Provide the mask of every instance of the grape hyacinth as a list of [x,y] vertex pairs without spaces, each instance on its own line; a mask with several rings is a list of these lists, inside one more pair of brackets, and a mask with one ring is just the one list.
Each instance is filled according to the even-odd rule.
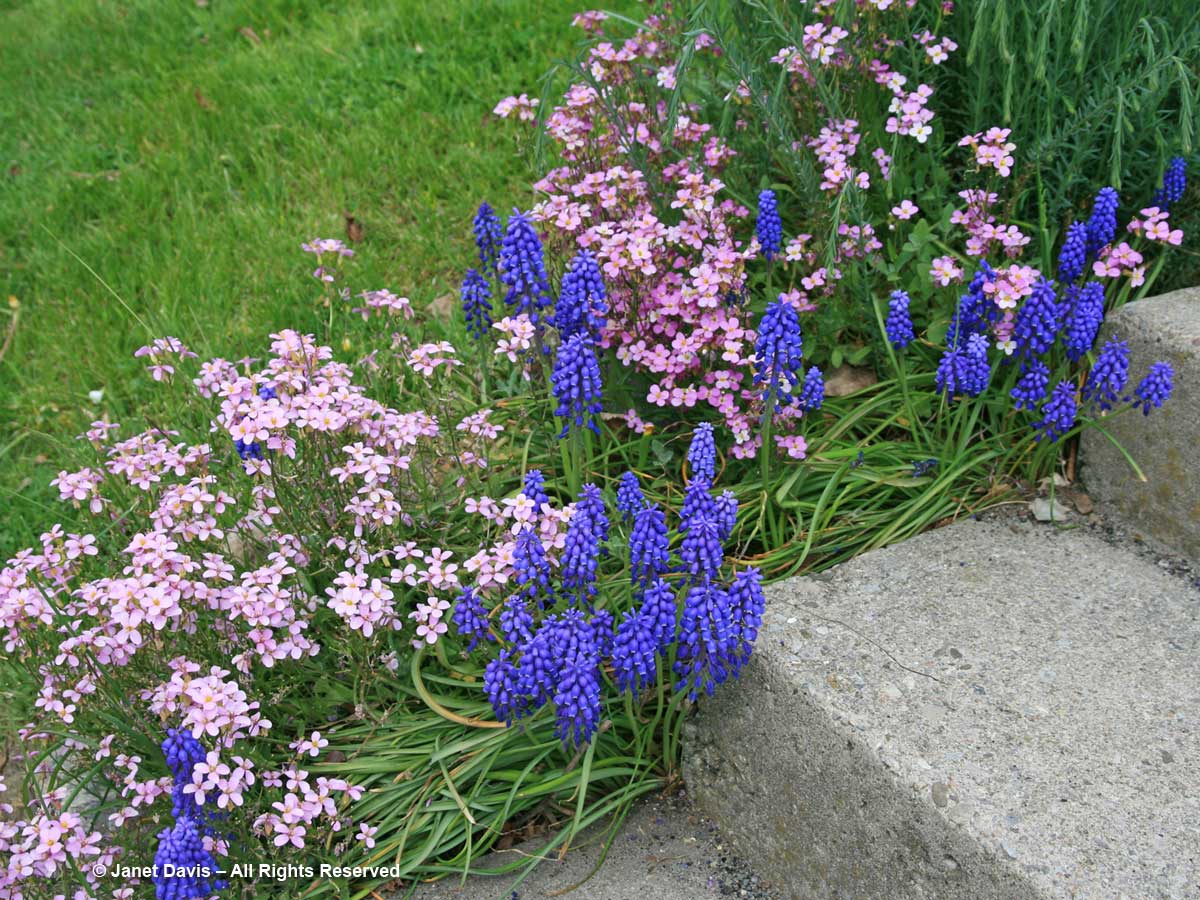
[[539,325],[543,311],[550,305],[550,290],[545,269],[542,244],[531,221],[515,209],[509,220],[502,244],[500,256],[500,279],[508,288],[504,301],[507,307],[513,307],[513,314],[527,314],[532,322]]
[[715,478],[716,466],[716,449],[712,425],[706,422],[698,425],[695,431],[686,456],[692,479],[701,479],[710,483]]
[[212,853],[206,849],[201,827],[194,818],[184,816],[177,819],[173,827],[165,829],[158,834],[158,847],[155,856],[153,881],[157,900],[192,900],[211,897],[228,885],[219,875],[220,867]]
[[601,609],[593,612],[589,623],[593,633],[593,639],[601,656],[611,656],[614,644],[614,631],[615,623],[612,613],[606,609]]
[[1059,254],[1058,263],[1058,280],[1065,285],[1072,284],[1080,278],[1086,266],[1088,247],[1088,228],[1083,222],[1076,220],[1069,226]]
[[[528,523],[522,527],[511,550],[513,591],[503,600],[494,623],[473,587],[460,589],[453,616],[460,635],[471,638],[471,650],[486,640],[502,642],[496,657],[486,664],[482,687],[497,718],[510,725],[549,704],[553,711],[553,730],[565,749],[593,741],[603,717],[605,671],[610,671],[619,692],[633,694],[655,685],[663,676],[661,659],[669,655],[676,660],[672,679],[677,690],[694,697],[737,674],[748,658],[763,618],[761,575],[753,569],[734,574],[728,583],[717,582],[725,561],[723,545],[735,529],[739,503],[730,490],[713,499],[713,436],[709,428],[699,428],[689,455],[694,469],[680,513],[680,571],[689,573],[682,599],[665,579],[672,559],[665,512],[643,495],[637,476],[628,471],[618,482],[618,507],[631,522],[629,553],[633,606],[594,610],[585,602],[596,590],[598,564],[610,524],[601,491],[595,484],[584,485],[557,540]],[[526,474],[524,496],[545,494],[545,482],[536,471]],[[545,614],[546,603],[531,604],[532,599],[572,598],[565,610]],[[551,554],[557,553],[558,580],[551,583]],[[542,515],[555,513],[548,505]]]
[[704,479],[696,478],[689,483],[684,494],[684,499],[679,513],[680,523],[677,530],[682,534],[687,532],[694,521],[713,518],[715,514],[715,503],[710,491],[710,482]]
[[598,339],[607,314],[606,293],[599,266],[594,255],[589,250],[581,250],[573,259],[563,277],[555,314],[554,324],[563,342],[577,333],[584,333],[594,339]]
[[202,812],[192,793],[185,793],[185,788],[192,783],[192,770],[195,765],[206,760],[206,749],[193,735],[190,730],[170,728],[166,732],[167,736],[160,745],[174,780],[172,791],[172,813],[176,818],[189,817],[199,821],[202,816]]
[[513,595],[506,600],[499,617],[500,632],[508,643],[520,643],[528,640],[532,637],[533,619],[526,602],[520,595]]
[[582,506],[578,505],[575,512],[568,524],[560,565],[563,588],[567,595],[577,600],[590,601],[596,594],[595,580],[600,551],[599,536],[595,533],[592,518]]
[[638,513],[645,505],[645,501],[637,475],[631,471],[626,471],[619,480],[616,501],[617,508],[624,522],[632,522]]
[[676,633],[677,605],[674,591],[664,580],[656,578],[647,588],[643,596],[642,611],[651,623],[655,642],[659,651],[665,650],[675,641]]
[[680,677],[675,690],[682,692],[686,690],[689,698],[694,701],[702,690],[707,696],[712,694],[716,686],[726,681],[732,671],[736,651],[731,642],[732,617],[728,592],[710,580],[692,586],[687,593],[679,633],[679,650],[675,670]]
[[488,282],[476,269],[468,269],[461,288],[461,304],[465,317],[468,334],[477,341],[481,340],[491,327],[491,290]]
[[1171,159],[1163,177],[1162,188],[1154,194],[1153,204],[1165,211],[1169,211],[1171,205],[1178,202],[1183,196],[1186,191],[1187,182],[1186,175],[1186,159],[1180,155]]
[[238,455],[243,461],[248,460],[260,460],[263,458],[261,446],[258,442],[246,442],[239,438],[234,440],[234,448]]
[[769,261],[777,255],[782,247],[782,224],[777,208],[776,197],[772,190],[767,189],[762,191],[759,196],[758,211],[756,226],[756,233],[765,258]]
[[468,653],[475,649],[481,636],[489,641],[496,641],[488,627],[487,612],[482,602],[471,586],[462,589],[456,601],[452,617],[459,634],[471,638],[466,649]]
[[910,298],[907,292],[898,289],[890,294],[889,305],[889,310],[885,326],[886,335],[889,342],[897,349],[902,349],[908,346],[915,338],[912,322],[910,316]]
[[1036,431],[1035,440],[1040,441],[1047,437],[1053,443],[1074,426],[1078,411],[1074,387],[1069,381],[1063,381],[1056,385],[1042,408],[1043,418],[1033,426]]
[[513,563],[516,583],[522,590],[518,592],[518,596],[527,599],[537,599],[540,608],[547,602],[553,602],[553,589],[550,583],[550,565],[542,542],[532,527],[524,526],[518,534],[513,551]]
[[718,523],[711,519],[703,518],[691,522],[680,548],[680,554],[685,570],[689,572],[697,579],[705,580],[715,578],[723,562],[724,554]]
[[493,277],[497,277],[499,273],[498,267],[503,238],[503,231],[499,217],[485,200],[479,207],[473,219],[473,233],[478,251],[481,270]]
[[756,344],[754,385],[763,385],[763,400],[769,412],[779,409],[779,401],[799,382],[802,359],[802,336],[797,312],[791,304],[781,298],[769,304],[760,322]]
[[486,665],[484,676],[484,689],[497,719],[511,725],[513,721],[521,716],[523,710],[517,685],[517,670],[512,661],[508,650],[501,650],[497,656]]
[[1045,398],[1050,378],[1050,371],[1046,364],[1039,360],[1033,359],[1025,362],[1022,368],[1022,373],[1017,383],[1009,394],[1014,399],[1014,409],[1033,411],[1040,405]]
[[536,633],[520,646],[521,656],[517,673],[516,689],[521,698],[523,708],[535,708],[552,698],[561,668],[557,645],[558,639],[559,617],[553,615],[547,616]]
[[1052,283],[1045,279],[1040,279],[1034,287],[1030,296],[1025,300],[1017,314],[1013,331],[1017,352],[1027,356],[1043,354],[1051,347],[1056,339],[1061,323],[1062,314]]
[[665,514],[657,505],[648,504],[636,514],[629,542],[631,580],[635,583],[648,583],[666,570],[669,562],[669,541]]
[[1087,223],[1087,255],[1093,258],[1101,249],[1112,241],[1115,235],[1117,226],[1116,215],[1119,204],[1119,195],[1113,187],[1104,187],[1097,195],[1094,202],[1092,214]]
[[602,411],[602,390],[600,370],[592,340],[583,333],[577,333],[559,346],[552,375],[553,392],[558,402],[554,415],[565,420],[559,438],[565,438],[573,427],[577,428],[586,427],[596,433],[600,433],[595,417]]
[[607,541],[609,537],[609,522],[602,494],[599,488],[593,483],[583,485],[579,499],[576,505],[576,515],[581,515],[586,517],[590,524],[590,529],[597,541],[602,543]]
[[1127,381],[1129,365],[1129,343],[1112,338],[1105,343],[1089,373],[1082,390],[1083,399],[1094,404],[1102,411],[1111,410],[1118,401]]
[[734,676],[750,657],[752,646],[757,637],[765,608],[765,598],[761,587],[762,579],[761,572],[755,568],[748,568],[735,575],[728,592],[732,626],[730,636],[734,649],[731,658]]
[[715,500],[713,512],[714,520],[717,526],[719,539],[723,542],[731,535],[736,525],[736,520],[739,504],[734,494],[730,490],[726,490]]
[[915,478],[922,478],[928,476],[938,468],[940,461],[936,458],[927,458],[923,460],[917,460],[912,462],[912,476]]
[[556,734],[563,743],[577,746],[589,742],[599,724],[601,709],[600,651],[595,642],[593,629],[585,622],[580,610],[568,610],[563,616],[558,632],[559,639],[556,653],[562,664],[553,700],[556,714]]
[[534,503],[536,510],[540,511],[544,505],[549,504],[549,498],[545,489],[545,478],[540,469],[531,469],[525,475],[523,479],[522,493]]
[[1104,317],[1105,298],[1103,285],[1090,280],[1080,287],[1069,289],[1063,341],[1068,358],[1073,362],[1078,362],[1092,349]]
[[1155,362],[1151,367],[1148,373],[1137,386],[1134,397],[1131,401],[1133,408],[1141,408],[1144,415],[1148,416],[1152,408],[1160,408],[1169,398],[1173,389],[1173,380],[1174,372],[1172,366],[1166,362]]
[[968,340],[965,349],[949,348],[943,355],[937,369],[935,380],[937,391],[951,397],[960,393],[972,397],[978,396],[986,389],[990,376],[990,369],[987,359],[988,339],[980,334],[972,334]]
[[617,630],[612,656],[614,672],[618,688],[623,692],[633,692],[652,684],[656,678],[656,655],[658,648],[655,636],[655,621],[643,606],[627,610]]
[[994,308],[985,291],[985,285],[993,281],[996,276],[995,270],[985,262],[981,262],[980,267],[973,276],[966,293],[961,296],[948,332],[948,344],[952,349],[965,350],[971,336],[983,333],[987,328],[990,313]]
[[823,405],[825,394],[825,388],[823,374],[819,368],[812,366],[806,372],[802,387],[797,397],[797,405],[805,412],[819,410]]

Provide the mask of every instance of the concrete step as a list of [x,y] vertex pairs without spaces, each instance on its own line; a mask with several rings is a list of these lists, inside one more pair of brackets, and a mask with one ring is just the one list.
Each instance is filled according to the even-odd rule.
[[[597,829],[583,832],[562,861],[555,855],[540,864],[515,890],[512,886],[514,876],[497,877],[469,876],[464,883],[457,877],[418,887],[415,900],[539,900],[560,895],[571,900],[698,900],[728,898],[743,900],[781,900],[781,895],[774,892],[739,860],[713,823],[697,812],[684,796],[642,801],[631,811],[601,864],[604,833]],[[533,842],[490,855],[477,862],[479,867],[495,867],[537,853],[544,842]]]
[[820,575],[784,582],[772,588],[755,656],[740,679],[703,705],[687,736],[684,773],[693,797],[758,871],[770,874],[786,898],[1131,898],[1200,897],[1200,590],[1162,570],[1153,560],[1080,529],[1067,530],[1015,520],[960,523],[866,555]]
[[1110,507],[1150,541],[1200,563],[1200,461],[1196,458],[1200,440],[1200,288],[1191,288],[1129,304],[1110,316],[1102,331],[1101,341],[1114,335],[1129,342],[1133,360],[1130,390],[1154,361],[1165,360],[1175,368],[1175,387],[1172,399],[1148,418],[1136,412],[1127,412],[1105,421],[1104,427],[1134,457],[1148,479],[1140,482],[1118,449],[1098,431],[1086,431],[1081,442],[1081,475],[1091,495]]

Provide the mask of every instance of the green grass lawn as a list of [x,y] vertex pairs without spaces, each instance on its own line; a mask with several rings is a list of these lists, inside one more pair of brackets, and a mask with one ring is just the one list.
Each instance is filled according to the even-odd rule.
[[[152,384],[130,354],[153,335],[175,334],[201,354],[237,357],[264,350],[266,334],[283,326],[319,332],[324,316],[300,241],[316,236],[347,238],[346,214],[364,225],[352,279],[356,289],[387,287],[420,305],[454,291],[471,254],[469,218],[482,198],[501,209],[530,202],[530,173],[508,128],[488,117],[496,99],[531,88],[554,59],[573,56],[582,34],[569,23],[581,0],[404,0],[388,3],[299,0],[0,0],[0,164],[0,343],[11,334],[0,365],[0,553],[9,553],[68,512],[46,485],[59,468],[76,464],[74,435],[99,414],[134,423]],[[105,392],[98,406],[88,399],[94,389]]]

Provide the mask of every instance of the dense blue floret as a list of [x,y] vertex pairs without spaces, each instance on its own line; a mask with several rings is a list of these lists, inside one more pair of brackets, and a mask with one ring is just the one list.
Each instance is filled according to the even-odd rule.
[[774,192],[768,189],[761,192],[759,196],[759,205],[756,226],[756,233],[765,259],[770,260],[777,255],[782,247],[782,224],[777,208],[776,198]]
[[1088,241],[1088,229],[1086,224],[1080,221],[1075,221],[1068,227],[1058,259],[1058,280],[1065,285],[1072,284],[1078,280],[1083,273],[1087,263]]
[[1166,362],[1156,362],[1151,367],[1148,374],[1137,386],[1134,397],[1131,401],[1134,408],[1141,408],[1143,415],[1149,415],[1152,408],[1160,408],[1169,398],[1173,389],[1173,378],[1174,374],[1172,366]]
[[1026,361],[1023,365],[1021,375],[1010,394],[1014,401],[1014,409],[1021,410],[1035,411],[1045,398],[1050,378],[1050,373],[1046,364],[1039,360],[1034,359]]
[[481,340],[492,325],[491,312],[491,290],[488,282],[476,269],[468,269],[461,288],[461,304],[465,317],[468,334],[476,340]]
[[515,210],[509,220],[503,240],[500,258],[500,279],[507,288],[504,302],[516,314],[527,314],[534,323],[539,323],[551,301],[549,286],[544,264],[544,255],[541,242],[533,225],[527,217]]
[[1087,224],[1087,255],[1093,258],[1101,249],[1112,241],[1116,233],[1119,196],[1113,187],[1104,187],[1097,195],[1094,202],[1092,214]]
[[593,339],[599,339],[607,315],[606,292],[599,266],[593,254],[587,250],[581,250],[574,258],[563,277],[555,314],[554,324],[560,335],[560,340],[565,340],[578,333],[585,333]]
[[559,437],[566,437],[572,428],[586,427],[596,433],[600,433],[595,417],[602,411],[602,392],[601,375],[593,341],[584,333],[576,333],[558,348],[552,375],[552,384],[554,395],[558,402],[555,415],[565,421]]
[[1027,356],[1042,355],[1055,343],[1062,320],[1062,313],[1052,283],[1044,278],[1037,282],[1017,313],[1013,333],[1017,353]]
[[1099,282],[1089,281],[1080,287],[1069,289],[1067,300],[1063,341],[1068,357],[1074,362],[1078,362],[1092,349],[1104,317],[1105,296],[1103,287]]
[[910,312],[910,298],[907,292],[898,289],[890,295],[888,306],[889,310],[885,325],[885,329],[888,341],[897,349],[902,349],[908,346],[915,338]]
[[503,238],[503,231],[500,220],[486,200],[480,206],[473,220],[473,232],[478,252],[481,271],[493,278],[499,274],[498,268]]
[[1039,441],[1048,438],[1051,442],[1055,442],[1073,427],[1077,417],[1078,409],[1074,387],[1070,382],[1064,381],[1056,385],[1049,398],[1042,407],[1043,418],[1034,425],[1036,431],[1035,438]]
[[631,471],[626,471],[621,477],[618,485],[616,507],[623,521],[630,522],[645,505],[645,500],[637,475]]
[[794,307],[784,299],[778,299],[769,304],[760,321],[756,343],[754,384],[762,386],[764,403],[772,410],[777,409],[781,401],[786,402],[793,388],[800,380],[800,371],[802,363],[802,337],[798,315]]
[[1105,343],[1089,373],[1082,390],[1083,399],[1095,405],[1102,411],[1110,410],[1120,401],[1120,394],[1124,389],[1128,378],[1129,362],[1129,343],[1112,338]]

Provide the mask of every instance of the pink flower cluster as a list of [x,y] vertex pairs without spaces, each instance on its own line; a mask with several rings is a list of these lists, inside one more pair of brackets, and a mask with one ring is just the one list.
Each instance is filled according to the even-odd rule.
[[156,338],[151,344],[140,347],[133,355],[138,358],[149,357],[151,363],[147,368],[154,380],[159,381],[169,380],[176,369],[165,360],[170,357],[174,357],[179,360],[190,358],[196,358],[196,354],[187,348],[179,339],[172,337]]
[[919,143],[925,144],[932,134],[932,127],[929,123],[934,119],[934,112],[926,105],[934,90],[928,84],[920,84],[915,91],[908,92],[904,91],[905,77],[897,73],[892,73],[886,83],[893,93],[893,97],[888,107],[889,116],[885,126],[886,133],[911,136]]
[[515,113],[520,120],[530,122],[536,119],[536,109],[540,102],[537,98],[530,99],[527,94],[523,93],[521,95],[505,98],[492,111],[498,116],[505,118]]
[[[1143,265],[1143,255],[1127,242],[1122,241],[1119,245],[1114,246],[1110,245],[1102,249],[1093,265],[1093,275],[1102,278],[1117,278],[1128,274],[1132,288],[1139,286],[1145,282],[1145,265]],[[1132,227],[1137,220],[1130,222],[1130,231],[1136,231]]]
[[447,341],[441,341],[421,345],[412,350],[407,359],[407,364],[421,375],[428,376],[433,374],[440,367],[452,368],[462,364],[455,356],[456,352],[454,347]]
[[160,494],[158,505],[151,515],[151,519],[157,530],[179,536],[185,541],[219,539],[224,538],[224,531],[218,524],[217,517],[224,513],[235,502],[233,497],[215,486],[216,479],[209,474],[189,480],[186,484],[172,484]]
[[1012,334],[1018,308],[1022,300],[1032,294],[1034,286],[1042,277],[1042,273],[1033,267],[1014,264],[995,269],[995,277],[984,281],[983,292],[1000,311],[1000,318],[992,325],[998,348],[1010,355],[1016,349]]
[[499,340],[494,350],[494,354],[504,356],[511,362],[516,363],[527,358],[534,345],[537,333],[537,329],[527,313],[503,318],[494,323],[493,327],[506,336]]
[[[349,824],[332,798],[337,792],[356,800],[359,790],[338,779],[311,779],[296,766],[258,773],[241,747],[273,727],[254,694],[260,672],[317,655],[322,649],[311,634],[319,624],[327,642],[369,639],[380,629],[408,630],[413,644],[430,645],[446,632],[451,594],[459,589],[459,565],[452,550],[395,541],[397,529],[411,523],[405,504],[444,483],[466,485],[465,473],[486,465],[490,444],[504,431],[485,408],[461,417],[453,443],[443,437],[437,419],[422,411],[400,412],[367,397],[350,370],[310,337],[287,330],[273,336],[267,361],[213,359],[199,364],[194,389],[217,407],[213,427],[222,450],[177,442],[171,432],[148,431],[120,441],[115,423],[95,422],[86,435],[105,462],[56,477],[61,498],[101,516],[120,508],[119,526],[103,533],[122,536],[124,565],[104,576],[83,579],[84,562],[100,552],[95,535],[67,533],[58,525],[0,569],[0,629],[7,653],[41,661],[35,720],[20,732],[26,742],[45,742],[66,731],[62,751],[112,758],[112,734],[97,746],[74,736],[91,734],[108,699],[100,689],[118,670],[137,687],[133,695],[153,717],[188,729],[211,750],[186,790],[196,801],[227,809],[249,803],[250,791],[288,786],[281,799],[255,821],[257,831],[276,845],[302,846],[321,816],[334,832]],[[0,890],[23,879],[52,875],[65,861],[99,855],[98,840],[52,809],[0,829],[8,874],[0,874]],[[308,510],[289,509],[288,522],[305,513],[320,516],[332,548],[345,562],[324,597],[312,595],[305,573],[312,544],[278,528],[284,514],[275,492],[306,458],[330,476]],[[111,774],[127,804],[110,817],[116,827],[131,822],[170,791],[170,779],[142,777],[139,758],[117,753]],[[440,342],[397,354],[422,380],[454,363],[454,347]],[[567,514],[555,512],[542,527],[549,546],[560,546]],[[314,756],[327,744],[316,733],[292,749]],[[69,786],[45,790],[48,803],[64,804]],[[150,345],[160,354],[183,346],[165,341]],[[99,859],[120,852],[115,843]],[[40,777],[57,777],[44,765]]]
[[311,275],[316,279],[325,283],[332,283],[336,281],[339,273],[332,266],[332,260],[339,258],[350,258],[354,256],[354,251],[345,245],[341,240],[326,238],[316,238],[309,242],[301,243],[301,249],[316,256],[318,265]]
[[839,45],[850,33],[839,26],[828,26],[820,21],[804,27],[802,45],[809,57],[822,65],[829,65],[839,56]]
[[857,131],[858,123],[855,119],[836,120],[830,119],[816,137],[808,139],[808,146],[812,149],[823,167],[823,180],[820,186],[822,190],[837,191],[847,182],[852,181],[860,188],[865,190],[870,187],[869,174],[864,170],[855,170],[850,161],[857,149],[861,136]]
[[399,315],[406,319],[411,319],[413,315],[413,309],[408,298],[398,296],[386,289],[371,291],[364,291],[360,296],[365,306],[352,308],[352,312],[359,313],[365,322],[375,312],[380,311],[392,316]]
[[104,479],[104,474],[88,466],[75,472],[61,471],[51,482],[51,486],[58,487],[61,500],[73,502],[77,506],[86,502],[91,513],[99,513],[103,508],[105,501],[100,495],[100,486]]
[[[0,821],[0,853],[6,862],[0,873],[0,895],[17,898],[24,896],[22,883],[38,879],[50,879],[72,871],[90,871],[94,866],[108,866],[116,856],[115,851],[103,852],[99,846],[103,836],[97,831],[89,831],[80,813],[43,809],[34,809],[28,818]],[[2,811],[10,815],[14,809],[5,803]],[[0,779],[0,792],[4,791],[4,783]]]
[[960,282],[964,273],[954,256],[945,255],[932,260],[929,274],[934,283],[944,286]]
[[170,661],[171,678],[154,688],[143,692],[142,699],[148,702],[151,711],[165,720],[181,722],[198,739],[215,740],[220,747],[232,747],[235,742],[249,736],[253,737],[270,729],[272,723],[260,715],[258,702],[248,701],[245,693],[234,680],[225,680],[231,672],[213,665],[204,676],[202,666],[183,657]]
[[[271,803],[269,812],[261,814],[254,821],[254,831],[269,838],[275,847],[291,846],[300,849],[305,848],[310,829],[322,819],[327,819],[330,833],[339,833],[354,823],[341,814],[335,794],[342,794],[348,802],[355,802],[364,794],[363,788],[351,784],[344,779],[321,776],[311,781],[308,772],[294,764],[279,771],[266,772],[261,779],[265,787],[286,790],[280,800]],[[364,824],[362,828],[369,834],[375,831]],[[229,771],[229,778],[234,778],[237,768]]]
[[498,529],[494,541],[463,562],[463,569],[473,577],[477,589],[485,593],[503,593],[503,589],[516,575],[514,552],[517,544],[516,537],[525,527],[533,528],[552,564],[557,564],[557,557],[565,546],[567,525],[576,508],[574,502],[560,509],[546,502],[539,507],[523,492],[498,502],[487,496],[468,499],[464,508],[485,518]]
[[991,167],[1002,177],[1009,177],[1014,160],[1012,153],[1017,146],[1008,140],[1011,130],[993,127],[984,132],[965,136],[959,142],[959,147],[970,147],[974,150],[976,164],[980,169]]
[[[573,84],[547,118],[547,132],[567,164],[548,173],[534,186],[546,196],[533,208],[531,217],[550,229],[549,249],[563,259],[586,247],[596,256],[605,279],[609,312],[600,340],[622,363],[652,376],[645,399],[654,406],[684,408],[706,405],[720,413],[742,447],[736,452],[752,455],[758,397],[751,384],[755,335],[744,297],[746,261],[758,258],[758,241],[738,239],[749,211],[725,195],[719,172],[733,154],[687,106],[679,111],[672,134],[664,134],[668,121],[667,97],[648,101],[641,92],[622,92],[620,87],[640,78],[661,87],[670,44],[662,21],[652,15],[637,35],[618,44],[603,41],[589,49],[588,66],[606,94],[587,84]],[[531,338],[518,317],[495,323],[505,336],[495,350],[515,362],[527,352]],[[853,123],[832,123],[826,136],[831,164],[844,166],[857,141]],[[846,35],[841,29],[828,29],[812,35],[812,52],[826,57]],[[631,146],[639,146],[656,170],[654,179],[627,164]],[[816,264],[817,255],[804,247],[805,235],[788,245],[787,260]],[[878,245],[863,230],[846,238],[856,253]],[[838,274],[821,270],[810,275],[812,287],[827,291]],[[790,294],[799,309],[814,308],[806,293]],[[521,104],[511,97],[497,109],[508,115]],[[656,191],[670,199],[666,211],[655,205]],[[845,175],[869,183],[865,172]],[[609,115],[613,103],[620,105],[620,117]],[[646,428],[639,417],[629,427]]]
[[1020,255],[1022,248],[1029,243],[1030,238],[1013,225],[998,224],[992,210],[997,201],[997,194],[979,189],[967,189],[957,195],[967,203],[964,208],[953,210],[950,223],[962,225],[967,234],[966,251],[969,256],[984,257],[990,253],[995,245],[999,245],[1007,257],[1014,258]]
[[939,40],[927,30],[914,36],[915,40],[924,47],[927,58],[935,65],[939,65],[949,60],[949,54],[959,49],[957,43],[948,37],[944,37]]
[[1144,219],[1134,218],[1128,223],[1127,232],[1142,235],[1149,241],[1157,241],[1177,246],[1183,242],[1183,230],[1176,228],[1172,229],[1168,223],[1169,212],[1158,207],[1150,207],[1140,210],[1140,214]]

